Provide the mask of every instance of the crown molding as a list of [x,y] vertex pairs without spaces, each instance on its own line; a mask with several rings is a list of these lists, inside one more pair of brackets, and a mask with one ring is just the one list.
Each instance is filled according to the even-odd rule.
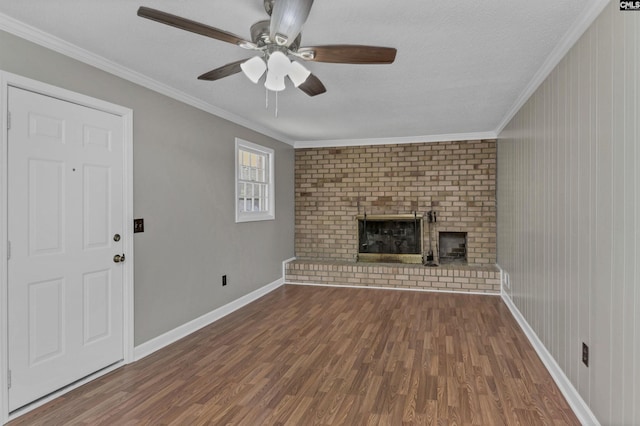
[[372,145],[395,144],[406,144],[432,142],[460,141],[471,140],[496,139],[498,134],[492,132],[457,133],[451,134],[429,135],[388,138],[356,139],[326,140],[304,141],[296,141],[294,145],[295,149],[310,148],[339,147]]
[[247,119],[215,106],[144,75],[65,41],[59,38],[22,22],[4,14],[0,13],[0,29],[31,42],[59,53],[146,88],[211,114],[293,146],[295,142],[283,134],[256,124]]
[[609,3],[609,0],[595,0],[590,7],[586,8],[583,12],[565,34],[530,81],[504,117],[494,132],[499,135],[528,100],[546,79],[595,20]]

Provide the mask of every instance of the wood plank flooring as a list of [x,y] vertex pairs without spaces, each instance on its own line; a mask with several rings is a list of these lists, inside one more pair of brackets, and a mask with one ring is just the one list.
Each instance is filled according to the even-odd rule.
[[580,424],[500,297],[490,296],[286,285],[211,325],[135,363],[126,366],[69,393],[13,421],[10,425],[161,425],[237,424],[242,425],[411,425],[497,425]]

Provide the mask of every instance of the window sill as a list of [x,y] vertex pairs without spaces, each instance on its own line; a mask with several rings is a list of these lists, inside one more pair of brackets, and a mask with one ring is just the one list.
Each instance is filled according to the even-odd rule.
[[275,216],[270,214],[257,214],[255,215],[244,215],[237,217],[236,218],[236,223],[251,222],[258,221],[262,221],[275,220]]

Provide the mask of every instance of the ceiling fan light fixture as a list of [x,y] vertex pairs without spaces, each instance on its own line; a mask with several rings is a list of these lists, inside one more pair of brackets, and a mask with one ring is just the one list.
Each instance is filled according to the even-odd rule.
[[289,72],[291,66],[291,62],[288,58],[282,51],[276,51],[270,54],[267,65],[269,73],[273,73],[275,75],[280,76],[284,78]]
[[286,86],[285,85],[285,75],[279,75],[268,70],[265,83],[265,88],[271,91],[277,92],[285,90]]
[[262,58],[256,55],[240,65],[243,72],[253,83],[257,83],[267,69],[267,66]]
[[290,67],[288,75],[291,80],[296,88],[306,81],[309,76],[311,72],[298,62],[292,61]]

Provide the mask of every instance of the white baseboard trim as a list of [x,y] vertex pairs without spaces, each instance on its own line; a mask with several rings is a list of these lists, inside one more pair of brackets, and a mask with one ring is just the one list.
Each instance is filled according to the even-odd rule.
[[442,293],[469,295],[496,296],[500,296],[500,293],[467,292],[466,291],[446,290],[427,288],[422,289],[416,288],[389,287],[377,286],[361,286],[349,284],[337,284],[315,283],[306,283],[286,281],[283,283],[289,285],[310,286],[332,287],[341,288],[373,289],[382,290],[409,291],[421,292]]
[[503,292],[502,298],[541,359],[570,406],[580,421],[582,425],[600,425],[600,423],[586,403],[547,349],[508,295]]
[[195,319],[148,341],[139,345],[134,348],[134,361],[137,361],[147,356],[168,345],[173,343],[190,334],[218,320],[269,293],[273,291],[284,284],[284,277],[279,279],[256,290],[231,302]]

